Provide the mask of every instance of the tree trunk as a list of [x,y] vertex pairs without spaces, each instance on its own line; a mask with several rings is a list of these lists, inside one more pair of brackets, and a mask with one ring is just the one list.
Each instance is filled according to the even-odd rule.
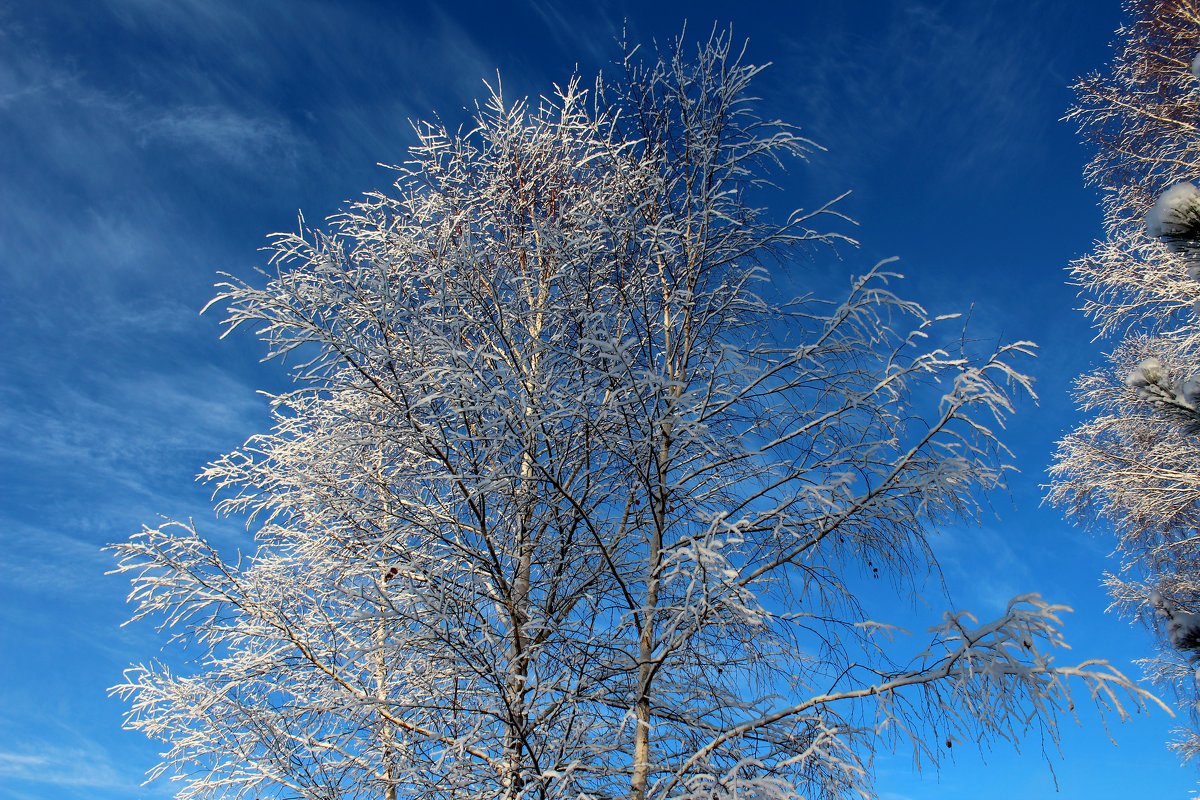
[[635,705],[634,760],[631,781],[631,800],[642,800],[646,797],[651,761],[651,687],[654,676],[654,649],[656,612],[660,586],[658,573],[668,513],[667,465],[670,452],[671,436],[670,422],[662,424],[662,432],[655,467],[655,494],[652,498],[653,527],[647,555],[647,584],[646,597],[641,613],[641,628],[638,653],[638,687]]

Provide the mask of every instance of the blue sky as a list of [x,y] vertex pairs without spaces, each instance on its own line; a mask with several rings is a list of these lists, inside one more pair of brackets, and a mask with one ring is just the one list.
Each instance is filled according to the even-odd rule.
[[[220,270],[251,277],[267,234],[333,213],[347,199],[390,182],[378,163],[403,161],[411,120],[436,114],[455,125],[499,68],[509,96],[543,93],[577,68],[587,77],[610,62],[623,19],[637,41],[670,40],[685,20],[700,34],[719,21],[749,39],[751,60],[775,62],[757,87],[772,113],[796,123],[830,151],[792,173],[780,205],[808,205],[853,188],[845,209],[860,222],[861,251],[787,266],[787,281],[823,283],[897,254],[908,294],[936,313],[972,308],[972,331],[982,339],[1036,339],[1039,406],[1024,404],[1009,430],[1021,470],[980,530],[947,530],[938,545],[955,604],[989,614],[1017,592],[1034,591],[1077,608],[1066,626],[1077,657],[1106,656],[1124,668],[1149,646],[1149,635],[1103,613],[1107,600],[1098,585],[1112,541],[1074,529],[1039,501],[1053,442],[1074,423],[1069,382],[1100,355],[1063,268],[1100,234],[1096,193],[1081,186],[1080,170],[1088,155],[1062,117],[1074,76],[1103,66],[1121,12],[1117,0],[924,2],[657,3],[649,10],[626,0],[475,4],[190,0],[28,1],[0,0],[0,621],[0,800],[166,797],[169,787],[138,788],[159,748],[119,729],[123,705],[105,694],[128,663],[155,657],[161,642],[148,627],[123,628],[125,584],[100,548],[163,516],[195,519],[216,537],[243,537],[236,524],[214,520],[207,491],[192,480],[204,463],[266,426],[265,402],[255,391],[279,389],[286,379],[248,335],[219,340],[219,314],[199,315]],[[1184,796],[1195,784],[1195,771],[1179,767],[1163,743],[1175,722],[1160,712],[1106,731],[1087,710],[1066,731],[1062,758],[1049,746],[1060,795],[1035,740],[1018,755],[964,752],[939,773],[916,774],[906,756],[878,756],[879,788],[887,800]]]

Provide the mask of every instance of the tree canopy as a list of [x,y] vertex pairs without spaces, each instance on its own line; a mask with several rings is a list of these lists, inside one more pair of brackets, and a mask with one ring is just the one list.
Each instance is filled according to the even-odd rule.
[[938,525],[975,517],[984,493],[1002,484],[1007,454],[996,432],[1030,381],[1011,363],[1033,347],[1020,341],[979,356],[940,348],[939,331],[956,324],[896,295],[886,263],[853,277],[841,298],[779,298],[766,279],[769,262],[845,238],[822,228],[838,212],[832,203],[782,216],[752,204],[779,167],[816,149],[789,125],[760,117],[748,88],[757,72],[720,32],[692,52],[683,45],[648,63],[627,51],[621,77],[586,90],[576,79],[534,104],[492,93],[466,133],[426,124],[391,190],[369,194],[322,228],[275,236],[271,272],[259,286],[229,278],[215,302],[227,307],[229,326],[254,325],[273,357],[293,360],[296,388],[272,399],[274,427],[206,468],[223,512],[246,517],[257,548],[244,558],[220,552],[192,524],[166,523],[115,546],[139,617],[160,619],[194,655],[179,668],[154,662],[133,668],[117,691],[131,703],[128,725],[168,744],[161,769],[183,779],[182,797],[427,798],[799,798],[872,796],[872,755],[880,748],[909,748],[919,763],[936,763],[955,742],[1019,741],[1032,729],[1054,738],[1075,680],[1099,706],[1121,715],[1148,696],[1104,662],[1059,665],[1061,607],[1027,594],[990,622],[953,610],[918,644],[894,630],[870,600],[875,577],[916,593],[937,565],[928,540]]
[[1059,443],[1050,498],[1084,523],[1103,521],[1117,532],[1121,569],[1105,581],[1120,612],[1163,630],[1158,654],[1145,662],[1152,679],[1175,692],[1192,728],[1180,731],[1174,746],[1188,758],[1200,750],[1196,712],[1195,633],[1200,630],[1200,552],[1195,534],[1200,518],[1200,330],[1195,323],[1200,301],[1200,232],[1195,180],[1200,174],[1200,140],[1195,123],[1200,100],[1200,6],[1193,0],[1135,0],[1127,5],[1132,21],[1118,31],[1119,48],[1110,73],[1095,73],[1076,82],[1077,104],[1068,115],[1097,150],[1084,176],[1103,191],[1105,239],[1071,266],[1073,279],[1084,289],[1085,309],[1114,347],[1105,364],[1077,381],[1078,403],[1088,418]]

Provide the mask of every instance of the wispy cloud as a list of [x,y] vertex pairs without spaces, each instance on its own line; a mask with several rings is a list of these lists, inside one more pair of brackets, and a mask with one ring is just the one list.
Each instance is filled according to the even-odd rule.
[[207,458],[236,445],[266,420],[265,401],[231,375],[216,368],[197,365],[174,373],[163,371],[133,373],[115,378],[101,389],[90,386],[60,385],[48,408],[13,404],[0,413],[0,430],[5,435],[0,454],[11,465],[27,464],[32,470],[55,464],[62,484],[79,488],[92,483],[92,492],[101,487],[133,492],[143,499],[156,497],[161,476],[194,473]]
[[[235,106],[214,103],[197,104],[185,99],[153,99],[137,89],[116,92],[97,83],[88,73],[64,69],[34,50],[0,63],[0,108],[8,112],[15,129],[8,134],[39,142],[39,151],[48,148],[63,162],[99,166],[103,163],[86,155],[121,156],[132,164],[143,158],[130,146],[165,145],[190,155],[215,156],[243,168],[292,162],[310,146],[288,122],[264,109],[252,114]],[[147,92],[157,91],[156,82],[149,82],[142,88]],[[213,93],[194,89],[192,97]],[[87,172],[77,172],[74,177],[87,179]],[[185,66],[176,73],[192,71]]]
[[603,3],[590,3],[567,6],[547,0],[532,0],[531,7],[563,50],[580,54],[582,61],[602,64],[613,60],[617,55],[615,40],[621,33],[621,22],[610,13]]
[[[819,43],[797,36],[788,62],[796,65],[792,94],[794,116],[832,152],[829,157],[844,180],[865,186],[865,170],[891,168],[897,161],[932,154],[937,158],[915,165],[933,180],[970,180],[984,187],[1006,158],[1029,155],[1027,148],[1042,146],[1036,138],[1014,139],[1031,130],[1041,132],[1056,122],[1053,117],[1041,119],[1044,107],[1038,100],[1050,90],[1039,67],[1028,63],[1030,39],[1042,39],[1051,34],[1033,5],[1022,15],[1005,14],[1001,3],[984,3],[967,10],[952,4],[917,2],[886,7],[887,18],[865,29],[847,25]],[[995,35],[1000,24],[1006,26],[1005,36]],[[913,103],[914,92],[921,92],[922,103]]]
[[1012,545],[1002,531],[990,526],[955,526],[936,535],[930,542],[945,573],[951,597],[959,609],[971,611],[982,617],[1003,612],[1009,600],[1017,595],[1037,589],[1028,558]]
[[39,748],[37,753],[25,752],[0,752],[0,778],[59,786],[101,789],[130,788],[127,781],[122,780],[103,753],[97,751],[72,748],[54,748],[48,751],[44,748]]
[[170,109],[158,116],[140,124],[139,129],[143,141],[158,140],[190,153],[208,153],[242,167],[248,167],[268,161],[294,161],[303,144],[287,123],[277,119],[247,116],[232,109],[215,106],[200,107],[184,106]]
[[86,791],[92,796],[129,798],[142,797],[170,797],[173,793],[172,788],[164,784],[143,786],[141,776],[129,774],[117,766],[112,754],[92,742],[74,746],[64,746],[38,741],[35,745],[17,749],[11,748],[0,750],[0,783],[4,784],[4,796],[19,799],[46,797],[46,792],[53,791],[59,798],[65,790],[74,793]]
[[[49,594],[68,593],[77,600],[98,597],[106,593],[97,580],[98,576],[111,567],[110,560],[93,543],[78,535],[25,525],[4,519],[4,531],[0,538],[5,546],[6,557],[0,565],[0,585],[8,591],[17,591],[44,598]],[[33,610],[4,608],[0,613],[16,616]]]

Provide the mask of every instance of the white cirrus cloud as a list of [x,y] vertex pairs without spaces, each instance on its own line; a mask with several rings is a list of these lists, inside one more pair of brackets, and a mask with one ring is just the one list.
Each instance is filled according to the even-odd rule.
[[171,109],[142,123],[138,128],[143,142],[157,140],[187,150],[198,149],[238,166],[247,166],[266,158],[293,160],[300,149],[300,141],[285,122],[276,119],[244,115],[232,108],[219,106],[184,106]]

